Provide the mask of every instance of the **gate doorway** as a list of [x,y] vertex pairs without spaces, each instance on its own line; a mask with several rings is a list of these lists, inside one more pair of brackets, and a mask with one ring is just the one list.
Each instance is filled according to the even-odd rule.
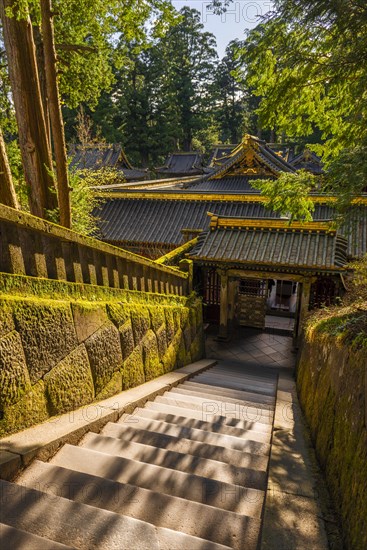
[[256,279],[242,278],[239,281],[238,298],[239,296],[238,317],[239,326],[243,326],[264,329],[268,328],[277,329],[288,332],[292,332],[294,328],[294,321],[296,313],[298,296],[298,283],[293,281],[266,279]]
[[247,278],[239,280],[239,322],[240,326],[244,326],[265,329],[266,311],[268,292],[267,280],[263,279],[248,279]]
[[202,269],[202,280],[201,282],[202,286],[203,302],[204,306],[203,310],[204,316],[204,322],[212,324],[219,325],[220,313],[220,278],[216,269],[212,268],[206,269]]

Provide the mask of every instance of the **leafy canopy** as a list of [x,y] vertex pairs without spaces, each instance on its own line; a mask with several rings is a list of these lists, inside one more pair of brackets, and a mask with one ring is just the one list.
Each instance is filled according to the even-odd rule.
[[263,23],[249,33],[242,52],[242,59],[247,65],[247,76],[249,84],[253,86],[255,94],[261,97],[259,112],[263,122],[282,131],[288,136],[293,137],[311,134],[316,126],[321,130],[324,143],[313,150],[323,154],[326,161],[333,159],[344,149],[367,143],[367,96],[365,84],[367,77],[367,65],[360,61],[367,58],[367,4],[359,0],[328,1],[292,0],[276,0],[274,10]]
[[278,212],[282,215],[289,218],[289,221],[299,220],[307,222],[312,220],[312,213],[315,207],[314,203],[310,197],[310,192],[315,189],[317,182],[317,178],[304,170],[300,170],[296,175],[289,173],[283,172],[277,180],[256,180],[256,186],[266,198],[264,201],[266,208]]

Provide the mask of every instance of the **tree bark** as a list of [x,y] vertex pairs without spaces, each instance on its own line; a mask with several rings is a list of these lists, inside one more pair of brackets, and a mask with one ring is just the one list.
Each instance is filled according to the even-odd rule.
[[51,140],[50,117],[48,103],[48,97],[46,84],[45,65],[44,45],[43,44],[42,35],[39,26],[33,26],[33,33],[36,51],[36,59],[38,71],[39,78],[40,88],[45,120],[46,128],[50,151],[51,149]]
[[47,217],[47,210],[53,210],[57,208],[57,200],[52,173],[52,157],[48,142],[47,133],[41,97],[32,27],[29,15],[19,20],[15,17],[7,17],[6,8],[13,8],[16,4],[14,0],[0,0],[0,14],[3,25],[3,33],[5,46],[9,67],[9,74],[19,134],[19,142],[26,181],[30,188],[30,209],[33,214],[43,218]]
[[0,128],[0,203],[4,204],[13,208],[19,209],[19,205],[14,187],[10,168],[6,151],[5,143],[3,137],[2,132]]
[[60,220],[61,225],[71,228],[71,216],[66,147],[63,122],[61,110],[59,93],[57,80],[56,57],[54,38],[54,32],[52,18],[52,11],[51,0],[41,0],[41,25],[44,49],[45,68],[46,84],[51,125],[51,132],[53,141],[56,166],[58,197],[59,202]]

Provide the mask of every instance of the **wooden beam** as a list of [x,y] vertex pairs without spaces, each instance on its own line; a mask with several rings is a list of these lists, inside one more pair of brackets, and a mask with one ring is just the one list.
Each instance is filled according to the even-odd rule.
[[[267,279],[286,280],[298,282],[302,282],[306,279],[310,279],[310,275],[301,275],[289,273],[282,273],[274,271],[255,271],[239,270],[231,269],[227,271],[229,277],[241,278],[260,279]],[[316,279],[316,277],[311,277],[313,283]]]

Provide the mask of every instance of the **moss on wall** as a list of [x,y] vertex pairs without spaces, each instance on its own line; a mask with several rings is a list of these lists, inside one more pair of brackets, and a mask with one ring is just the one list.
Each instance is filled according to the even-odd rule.
[[37,300],[15,300],[12,305],[16,331],[20,334],[29,373],[32,384],[36,382],[77,346],[77,339],[70,306],[67,302]]
[[83,342],[109,321],[105,304],[96,304],[88,302],[78,302],[76,303],[72,303],[71,306],[74,322],[76,332],[79,343]]
[[136,386],[141,384],[145,382],[145,376],[143,359],[141,346],[136,346],[134,350],[128,358],[124,361],[122,369],[122,385],[123,389],[128,389]]
[[24,392],[30,388],[30,381],[20,336],[15,330],[0,339],[0,410],[19,401]]
[[130,320],[123,325],[119,328],[120,339],[123,359],[127,359],[133,351],[135,346],[132,325]]
[[2,300],[0,298],[0,338],[4,336],[9,332],[13,331],[15,327],[14,328],[14,323],[12,314],[12,310],[10,306],[8,301]]
[[8,407],[4,407],[3,416],[0,422],[0,437],[26,428],[46,420],[50,417],[44,382],[40,380],[26,392],[17,403]]
[[114,373],[121,367],[123,362],[119,332],[113,323],[109,322],[86,340],[85,345],[87,352],[94,382],[95,390],[97,394],[101,392],[111,379]]
[[163,374],[163,365],[160,359],[157,340],[155,333],[151,330],[149,330],[144,338],[142,342],[142,355],[144,367],[145,379],[147,381],[151,380]]
[[164,356],[162,362],[163,362],[164,372],[166,373],[184,365],[185,363],[186,352],[185,347],[183,341],[183,335],[181,329],[173,338],[172,342],[170,343]]
[[334,332],[331,336],[325,329],[325,324],[311,323],[308,328],[303,346],[297,371],[297,386],[301,404],[310,427],[319,460],[324,470],[329,488],[341,518],[346,547],[352,550],[364,550],[367,546],[367,431],[366,427],[367,417],[367,350],[344,345]]
[[173,309],[171,308],[165,308],[165,316],[166,332],[167,344],[169,345],[173,340],[175,333],[175,326]]
[[130,306],[126,304],[120,303],[111,303],[107,305],[107,309],[108,315],[111,321],[118,327],[125,324],[126,322],[131,321],[130,310]]
[[[139,293],[139,302],[133,302],[130,293],[127,301],[103,301],[100,296],[97,301],[61,299],[53,300],[44,297],[0,296],[0,434],[5,435],[43,421],[53,416],[113,395],[189,363],[192,357],[202,358],[201,331],[197,321],[198,299],[164,297],[156,302],[147,294]],[[37,288],[41,288],[41,283],[35,279]],[[195,331],[190,323],[194,319]],[[29,277],[25,283],[30,284]]]
[[49,401],[51,414],[58,414],[70,411],[80,406],[90,404],[94,399],[95,395],[93,381],[87,353],[84,345],[80,345],[65,358],[54,367],[44,378],[47,396]]
[[123,388],[122,381],[122,372],[115,372],[112,376],[110,380],[106,385],[101,391],[101,392],[96,395],[96,400],[101,400],[106,399],[121,392]]
[[144,306],[136,305],[131,308],[130,313],[131,317],[134,339],[135,346],[138,346],[140,344],[150,328],[150,316],[149,309]]
[[180,306],[184,306],[187,302],[187,298],[174,295],[167,295],[150,293],[146,293],[130,290],[116,289],[88,284],[67,282],[12,274],[0,273],[0,294],[6,296],[18,296],[26,298],[33,297],[40,297],[61,300],[86,300],[90,302],[114,302],[140,304]]

